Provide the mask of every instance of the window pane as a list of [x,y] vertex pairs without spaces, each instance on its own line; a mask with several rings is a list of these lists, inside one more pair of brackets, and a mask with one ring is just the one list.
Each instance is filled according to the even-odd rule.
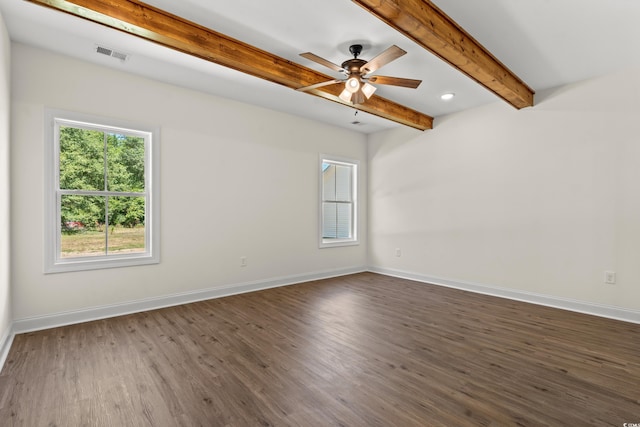
[[352,182],[353,168],[349,165],[323,163],[323,200],[348,201],[352,201]]
[[59,135],[60,147],[59,159],[60,163],[60,189],[88,190],[104,190],[104,132],[95,131],[63,126],[61,126]]
[[335,165],[336,184],[335,195],[335,200],[342,201],[352,201],[351,196],[352,186],[351,182],[352,172],[352,167],[343,165]]
[[325,202],[323,205],[323,238],[337,238],[337,203]]
[[131,192],[143,192],[145,187],[144,161],[145,157],[145,139],[140,137],[111,133],[107,135],[107,156],[108,178],[108,191]]
[[109,254],[120,253],[133,253],[145,251],[145,197],[122,197],[109,197],[108,210],[109,208],[109,219],[108,250]]
[[323,163],[323,200],[336,200],[336,169],[335,165],[331,164]]
[[336,221],[337,225],[336,231],[337,235],[337,238],[344,239],[351,238],[352,236],[351,230],[352,222],[352,205],[349,203],[341,203],[337,205],[337,217]]
[[90,196],[64,195],[61,198],[61,258],[106,255],[106,236],[104,227],[105,197]]
[[325,202],[323,205],[323,238],[327,238],[348,239],[352,237],[352,204],[348,203],[339,203]]

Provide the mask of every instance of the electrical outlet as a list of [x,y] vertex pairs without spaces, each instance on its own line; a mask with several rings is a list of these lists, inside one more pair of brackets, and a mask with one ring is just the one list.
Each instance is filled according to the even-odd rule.
[[616,273],[613,271],[605,271],[604,276],[604,280],[606,284],[615,284],[616,282]]
[[401,254],[401,250],[400,248],[396,248],[395,251],[395,256],[397,257],[401,257],[402,253]]
[[240,259],[240,266],[242,267],[246,267],[247,265],[247,257],[245,256],[241,256]]

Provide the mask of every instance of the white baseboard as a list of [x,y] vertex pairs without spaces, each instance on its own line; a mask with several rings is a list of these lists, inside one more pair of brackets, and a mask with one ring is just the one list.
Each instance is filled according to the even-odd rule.
[[1,371],[7,358],[10,348],[13,342],[13,339],[15,335],[12,325],[9,326],[0,339],[0,371]]
[[115,304],[70,311],[14,320],[13,325],[13,333],[17,334],[107,318],[179,305],[189,303],[278,287],[351,274],[367,271],[366,267],[352,267],[338,270],[331,270],[269,279],[235,284],[225,286],[194,291]]
[[563,298],[517,290],[498,287],[485,284],[481,284],[428,276],[421,274],[392,269],[376,267],[369,267],[368,271],[394,277],[403,278],[425,283],[443,286],[514,300],[567,310],[596,316],[640,324],[640,311]]

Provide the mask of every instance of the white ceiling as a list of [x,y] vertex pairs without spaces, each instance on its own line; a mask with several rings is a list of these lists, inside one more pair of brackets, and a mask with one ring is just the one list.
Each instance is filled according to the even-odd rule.
[[[494,95],[374,17],[350,0],[262,0],[146,0],[147,3],[290,60],[336,77],[341,76],[298,55],[309,51],[338,64],[349,58],[348,46],[356,42],[364,45],[362,59],[369,59],[394,43],[409,53],[382,68],[379,74],[424,80],[417,90],[379,85],[377,94],[435,117],[442,115],[492,102],[502,102]],[[435,0],[436,4],[536,91],[570,83],[640,64],[640,2],[633,0],[482,0]],[[285,112],[366,133],[399,126],[395,123],[353,109],[268,82],[168,49],[117,31],[21,0],[0,0],[0,8],[12,40],[61,53],[95,63],[204,92]],[[126,62],[95,53],[96,44],[131,54]],[[447,92],[457,93],[452,101],[441,101],[440,95]]]

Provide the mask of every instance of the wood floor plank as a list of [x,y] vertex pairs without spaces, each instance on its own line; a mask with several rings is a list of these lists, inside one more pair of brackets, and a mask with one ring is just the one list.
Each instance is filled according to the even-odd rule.
[[640,325],[601,318],[368,273],[278,288],[16,336],[0,378],[0,425],[7,426],[530,426],[554,425],[619,426],[640,421]]

